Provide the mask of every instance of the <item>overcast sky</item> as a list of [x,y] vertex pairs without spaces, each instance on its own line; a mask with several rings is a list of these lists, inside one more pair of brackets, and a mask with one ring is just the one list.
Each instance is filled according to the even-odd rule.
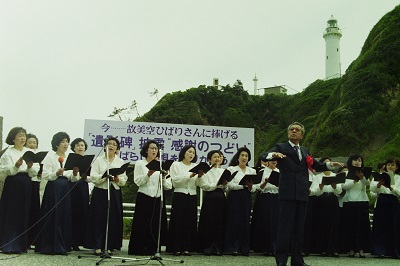
[[336,18],[343,34],[340,44],[343,74],[352,61],[356,59],[370,31],[380,18],[400,3],[393,0],[302,0],[196,0],[95,0],[91,1],[79,0],[58,1],[54,0],[15,0],[0,2],[0,114],[3,118],[3,143],[10,129],[16,126],[22,126],[39,137],[40,150],[49,150],[52,136],[59,131],[66,131],[72,139],[83,136],[84,119],[107,119],[115,107],[127,107],[134,99],[137,103],[139,115],[149,111],[158,100],[148,93],[158,89],[158,99],[167,93],[204,85],[211,85],[213,78],[218,78],[221,85],[232,84],[239,78],[247,91],[253,95],[253,76],[258,75],[258,87],[287,85],[291,94],[301,91],[317,79],[323,79],[325,74],[325,42],[322,36],[331,15]]

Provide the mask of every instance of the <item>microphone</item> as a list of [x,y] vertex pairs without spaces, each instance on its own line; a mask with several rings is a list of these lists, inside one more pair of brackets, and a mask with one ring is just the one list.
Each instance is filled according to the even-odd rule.
[[58,161],[60,164],[60,168],[63,168],[62,164],[64,160],[64,158],[60,156],[59,155]]

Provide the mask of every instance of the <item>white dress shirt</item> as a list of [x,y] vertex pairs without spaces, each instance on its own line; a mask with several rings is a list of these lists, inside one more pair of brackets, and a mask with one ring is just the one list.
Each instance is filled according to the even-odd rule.
[[196,187],[198,184],[198,177],[197,175],[192,177],[189,176],[193,173],[188,171],[197,165],[196,163],[190,163],[190,165],[186,165],[181,161],[178,162],[173,162],[170,168],[170,174],[172,182],[173,187],[175,188],[173,192],[178,192],[191,195],[197,195]]
[[217,188],[223,188],[226,186],[222,185],[218,185],[217,187],[217,184],[222,174],[225,170],[226,169],[216,167],[212,167],[210,170],[201,177],[198,178],[199,182],[198,180],[199,187],[203,189],[203,191],[212,191],[216,189]]
[[[134,174],[134,181],[139,187],[138,191],[151,197],[160,197],[161,193],[159,184],[160,176],[160,171],[155,171],[149,178],[148,173],[149,169],[145,166],[148,164],[147,160],[140,160],[135,163]],[[166,179],[163,175],[162,178],[163,190],[168,190],[172,188],[172,183],[170,178]]]
[[277,168],[273,170],[268,167],[265,167],[263,171],[263,175],[262,178],[261,183],[254,185],[257,191],[262,191],[260,192],[265,193],[278,194],[279,190],[280,189],[276,186],[268,182],[264,188],[262,190],[260,186],[264,183],[266,179],[268,179],[272,172],[273,171],[279,172],[279,169]]
[[[244,176],[247,175],[252,175],[256,174],[256,170],[250,167],[246,166],[246,168],[244,172],[239,166],[231,166],[227,168],[233,175],[234,172],[238,172],[233,179],[229,182],[228,183],[228,189],[231,190],[239,190],[244,189],[244,186],[243,185],[239,185],[239,183]],[[251,190],[249,191],[254,192],[256,191],[256,187],[253,185]]]
[[[107,170],[109,166],[110,170],[112,168],[120,168],[125,162],[120,158],[116,156],[114,158],[112,162],[110,163],[108,162],[106,157],[105,156],[101,156],[101,157],[96,158],[92,166],[90,174],[90,181],[93,182],[94,186],[98,188],[104,189],[108,189],[107,184],[107,178],[102,176]],[[124,174],[118,175],[118,177],[119,181],[117,182],[112,181],[110,182],[113,187],[117,190],[120,190],[120,186],[124,186],[125,185],[127,180],[127,176],[126,173],[122,173]]]
[[343,202],[351,202],[370,201],[366,192],[366,187],[371,183],[368,179],[364,177],[363,179],[357,182],[353,182],[355,181],[351,179],[346,179],[345,183],[341,187],[346,190],[346,193],[343,199]]
[[24,173],[28,173],[28,175],[32,178],[36,176],[38,174],[40,167],[38,163],[33,163],[33,165],[29,170],[25,161],[23,160],[22,164],[19,168],[15,167],[15,163],[23,156],[26,151],[32,151],[33,153],[33,150],[26,147],[23,147],[22,151],[17,150],[14,146],[10,146],[2,156],[0,159],[0,170],[1,174],[3,177],[16,175],[19,172]]

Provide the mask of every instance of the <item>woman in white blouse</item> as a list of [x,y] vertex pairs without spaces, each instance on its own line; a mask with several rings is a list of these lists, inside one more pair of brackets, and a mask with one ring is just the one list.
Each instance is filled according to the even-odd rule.
[[42,218],[39,238],[35,247],[35,251],[45,254],[60,254],[64,255],[71,250],[72,221],[71,220],[71,205],[69,180],[77,180],[80,178],[79,173],[79,169],[75,167],[73,170],[65,170],[64,166],[67,159],[67,152],[69,145],[70,138],[68,134],[64,132],[58,132],[53,137],[51,143],[54,153],[49,152],[43,161],[43,169],[42,178],[48,181],[44,193],[41,209],[41,216]]
[[374,211],[372,231],[372,253],[380,257],[385,257],[400,258],[400,207],[398,199],[400,195],[400,188],[399,161],[396,159],[388,159],[385,164],[385,171],[391,176],[391,180],[395,183],[387,184],[381,181],[372,181],[370,187],[371,191],[377,194],[377,198],[376,207]]
[[178,162],[173,163],[170,168],[170,174],[174,190],[169,228],[167,251],[177,255],[181,255],[191,256],[190,252],[195,250],[197,227],[197,193],[196,189],[198,184],[198,178],[195,173],[189,172],[189,170],[197,165],[195,162],[197,161],[196,148],[192,145],[186,145],[180,150],[178,157]]
[[254,252],[261,253],[266,256],[274,255],[276,250],[277,229],[278,223],[279,206],[278,201],[278,187],[268,182],[270,176],[273,171],[279,172],[277,165],[277,160],[275,159],[271,161],[263,162],[260,157],[260,164],[264,165],[262,179],[261,183],[255,185],[257,192],[254,204],[251,222],[251,233],[250,237],[251,241],[251,247]]
[[252,204],[251,192],[255,192],[256,189],[251,182],[248,182],[244,185],[239,185],[239,183],[244,176],[249,174],[252,175],[256,174],[256,170],[248,166],[248,163],[251,159],[251,155],[250,150],[246,147],[241,147],[233,157],[228,168],[228,169],[232,174],[238,172],[228,184],[229,192],[227,202],[227,216],[224,239],[224,252],[235,256],[239,254],[244,256],[248,256],[250,251],[250,219]]
[[105,144],[105,152],[104,156],[97,157],[92,166],[90,174],[90,179],[95,185],[92,194],[91,203],[89,207],[89,212],[86,248],[94,249],[95,255],[101,255],[105,250],[106,229],[107,223],[108,199],[108,189],[110,194],[109,216],[108,227],[108,236],[107,251],[108,255],[112,255],[111,251],[115,249],[119,250],[122,246],[123,224],[122,196],[120,188],[126,184],[127,178],[125,172],[119,175],[113,176],[108,188],[107,173],[107,169],[120,168],[125,162],[117,156],[120,149],[120,143],[118,139],[114,137],[109,137]]
[[[340,227],[339,228],[340,220],[340,209],[338,200],[338,196],[342,191],[342,185],[333,183],[329,185],[323,185],[322,182],[323,177],[334,177],[336,174],[331,171],[325,171],[315,175],[314,181],[311,187],[311,194],[317,195],[315,204],[317,209],[313,209],[317,215],[315,217],[316,219],[314,227],[318,230],[311,233],[318,233],[315,245],[316,251],[323,256],[328,256],[339,257],[338,246]],[[331,162],[331,159],[327,157],[322,157],[318,162],[324,163]]]
[[[148,140],[143,146],[139,154],[145,159],[136,161],[134,172],[134,183],[139,186],[138,192],[136,197],[136,201],[128,250],[128,255],[152,255],[156,253],[159,247],[157,246],[158,240],[158,232],[159,222],[161,218],[160,244],[163,245],[163,242],[166,241],[167,227],[167,219],[165,205],[165,200],[163,203],[162,213],[160,218],[161,193],[172,188],[171,178],[166,179],[165,175],[158,171],[150,170],[145,166],[154,160],[158,161],[160,156],[159,145],[155,140]],[[160,181],[162,184],[162,189],[160,187]]]
[[200,214],[198,230],[198,244],[200,252],[204,252],[205,255],[222,255],[223,249],[224,216],[225,212],[226,200],[225,194],[226,180],[222,183],[218,184],[220,178],[225,170],[220,168],[221,160],[220,152],[217,150],[212,150],[207,155],[207,159],[212,168],[205,174],[199,178],[199,186],[204,192],[203,201]]
[[0,246],[3,253],[12,254],[24,253],[29,248],[28,235],[26,231],[29,225],[30,211],[30,204],[32,188],[31,178],[35,177],[40,169],[38,163],[26,162],[21,158],[26,151],[32,150],[24,146],[26,141],[26,130],[21,127],[16,127],[11,129],[6,139],[6,143],[13,146],[9,147],[0,159],[0,170],[2,175],[7,176],[5,180],[4,187],[0,203]]
[[[370,236],[371,234],[369,216],[369,199],[365,188],[370,185],[370,181],[366,178],[362,172],[356,169],[358,169],[364,166],[363,156],[356,154],[350,156],[347,162],[347,166],[349,170],[347,174],[346,180],[342,187],[346,192],[343,201],[344,228],[343,232],[345,249],[349,251],[349,257],[355,257],[355,251],[359,251],[360,258],[365,258],[364,250],[365,251],[370,249]],[[359,178],[355,180],[348,175],[355,175]]]

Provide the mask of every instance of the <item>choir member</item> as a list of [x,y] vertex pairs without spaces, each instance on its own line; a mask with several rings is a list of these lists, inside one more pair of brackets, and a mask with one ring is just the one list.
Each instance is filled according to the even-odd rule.
[[400,258],[400,207],[398,199],[400,195],[400,186],[399,163],[398,159],[388,159],[385,164],[387,173],[393,177],[394,184],[386,184],[382,180],[378,181],[372,181],[371,183],[370,190],[378,194],[376,205],[374,212],[372,230],[372,252],[379,257],[387,257]]
[[[89,188],[88,184],[89,180],[88,177],[90,169],[80,169],[82,173],[81,178],[77,180],[70,180],[71,192],[72,219],[72,250],[76,251],[80,250],[79,246],[83,246],[85,238],[86,227],[88,220],[89,196]],[[73,152],[82,156],[83,156],[88,147],[86,142],[81,138],[77,138],[72,141],[70,147]]]
[[[341,184],[332,183],[331,185],[323,185],[321,180],[325,177],[334,177],[336,174],[329,170],[327,170],[315,175],[315,181],[311,187],[311,192],[317,196],[318,214],[316,223],[318,228],[317,241],[316,239],[317,252],[324,256],[339,257],[338,248],[339,235],[340,229],[339,225],[340,221],[340,209],[337,195],[338,196],[342,191]],[[331,162],[331,159],[327,157],[323,157],[318,161],[321,163]]]
[[189,252],[195,250],[197,227],[197,193],[196,188],[198,184],[198,178],[196,174],[188,171],[196,166],[197,157],[195,147],[192,145],[185,145],[178,154],[178,162],[174,162],[171,166],[170,171],[170,175],[172,180],[172,184],[174,188],[169,228],[168,238],[167,251],[177,255],[184,255],[189,256],[192,254]]
[[[358,154],[350,156],[347,161],[347,166],[349,170],[347,174],[345,183],[341,187],[347,191],[343,200],[343,213],[345,226],[343,234],[344,238],[344,245],[347,250],[350,257],[354,257],[356,251],[359,251],[360,258],[365,258],[364,252],[370,249],[370,235],[369,204],[369,200],[366,191],[366,187],[370,185],[370,181],[366,178],[362,172],[363,171],[356,170],[364,166],[364,161],[362,156]],[[355,175],[359,178],[354,181],[354,177],[350,175]]]
[[[94,249],[94,254],[100,256],[105,252],[112,256],[111,251],[115,249],[119,250],[122,246],[123,224],[123,215],[121,187],[126,184],[127,178],[126,173],[109,177],[107,175],[107,169],[120,168],[125,162],[117,156],[120,149],[120,143],[118,139],[114,137],[110,137],[106,141],[104,150],[106,154],[95,159],[90,172],[90,180],[95,186],[92,193],[91,202],[89,208],[87,234],[87,239],[84,244],[86,248]],[[108,224],[108,241],[106,246],[105,240],[106,238],[106,228]],[[110,201],[108,206],[108,193],[110,193]],[[109,207],[109,219],[107,222],[107,215]],[[107,178],[111,179],[108,186]]]
[[[154,254],[159,250],[158,241],[159,221],[161,226],[160,230],[160,246],[166,241],[167,227],[167,219],[165,205],[165,200],[163,204],[160,217],[161,198],[163,191],[172,189],[171,178],[166,179],[166,174],[159,171],[150,170],[145,166],[154,160],[158,161],[160,156],[159,145],[155,140],[148,140],[143,146],[140,152],[143,159],[136,162],[134,170],[134,183],[139,186],[138,192],[136,198],[136,202],[132,225],[128,250],[128,255],[150,255]],[[160,187],[160,181],[162,184],[162,190]]]
[[41,225],[40,234],[35,247],[35,251],[45,254],[55,254],[66,255],[71,249],[71,231],[72,227],[71,216],[71,209],[70,186],[69,180],[76,180],[80,178],[78,167],[71,170],[65,170],[64,165],[67,158],[67,151],[69,146],[70,138],[68,134],[64,132],[58,132],[53,137],[51,142],[53,153],[49,152],[43,161],[43,169],[42,178],[48,181],[45,189],[41,207]]
[[233,157],[230,162],[228,169],[232,174],[238,172],[228,184],[229,191],[227,199],[227,217],[224,238],[224,253],[231,254],[235,256],[239,254],[246,256],[249,256],[250,246],[250,220],[252,201],[251,192],[255,192],[255,188],[251,182],[247,182],[245,185],[239,185],[239,183],[244,176],[248,174],[252,175],[256,174],[256,170],[248,166],[248,163],[251,159],[251,155],[250,150],[246,147],[241,147]]
[[0,246],[3,253],[10,254],[17,254],[25,252],[29,246],[27,230],[29,226],[31,203],[32,183],[31,179],[37,175],[39,170],[39,164],[31,162],[25,162],[22,157],[24,153],[32,150],[24,146],[26,141],[26,130],[21,127],[15,127],[10,130],[5,142],[10,146],[3,155],[0,160],[0,172],[7,176],[5,180],[4,187],[0,202]]
[[260,159],[261,164],[265,166],[263,170],[262,180],[260,184],[255,185],[257,192],[255,199],[251,222],[251,233],[250,237],[251,241],[251,247],[254,252],[262,253],[266,256],[275,255],[276,247],[277,231],[279,210],[278,207],[278,192],[279,188],[269,182],[269,178],[273,170],[274,171],[279,172],[276,159],[264,162]]
[[223,249],[224,216],[226,203],[225,188],[227,183],[225,179],[220,185],[218,183],[225,169],[220,168],[221,161],[221,157],[218,150],[212,150],[207,155],[207,159],[212,168],[209,171],[199,178],[199,187],[204,191],[203,202],[201,207],[198,230],[198,244],[200,251],[207,255],[222,255]]
[[[40,192],[40,187],[42,178],[41,177],[41,173],[37,173],[39,174],[31,178],[32,182],[31,208],[30,213],[30,228],[28,235],[29,235],[29,242],[31,245],[35,245],[36,238],[39,233],[39,228],[38,224],[40,219],[40,205],[41,201]],[[27,134],[26,139],[25,147],[29,148],[35,151],[38,149],[38,138],[33,134]]]

